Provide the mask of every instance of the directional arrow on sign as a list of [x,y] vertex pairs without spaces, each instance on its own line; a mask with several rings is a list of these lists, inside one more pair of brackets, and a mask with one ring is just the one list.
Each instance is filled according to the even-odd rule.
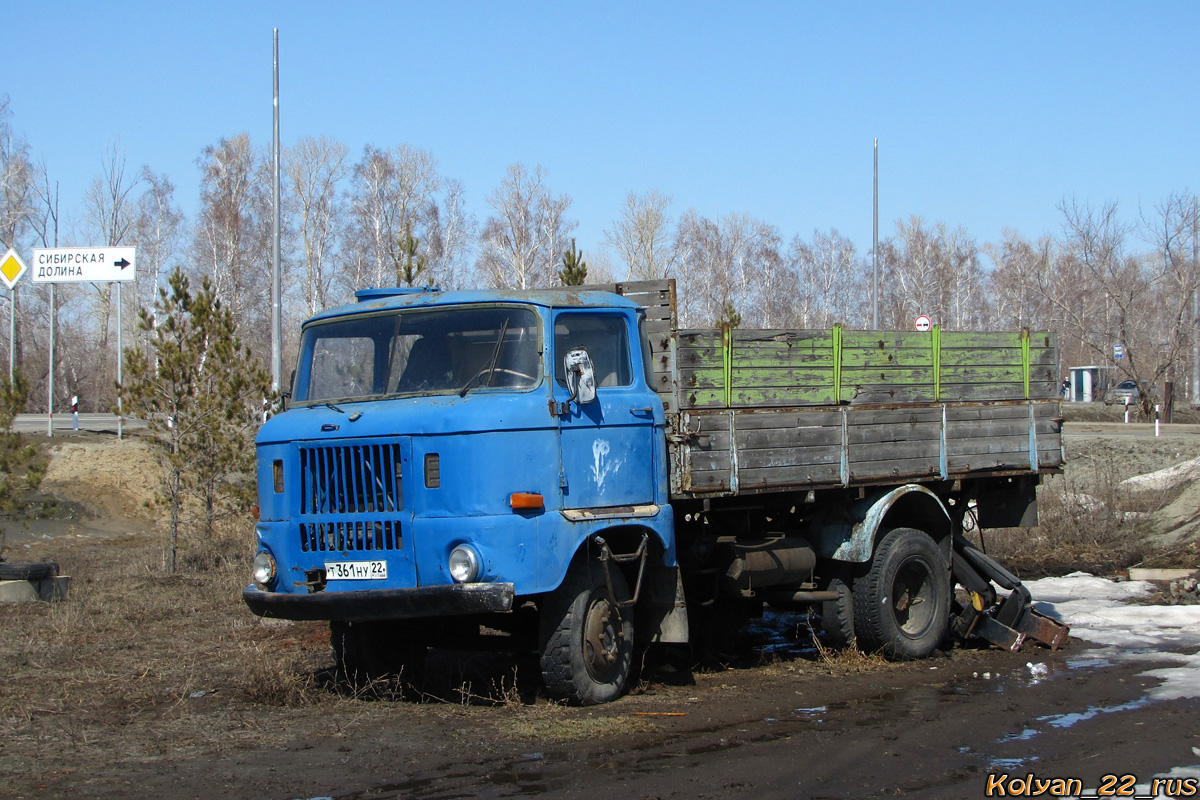
[[130,262],[124,258],[123,258],[118,261],[114,262],[114,265],[119,267],[123,270],[130,265]]

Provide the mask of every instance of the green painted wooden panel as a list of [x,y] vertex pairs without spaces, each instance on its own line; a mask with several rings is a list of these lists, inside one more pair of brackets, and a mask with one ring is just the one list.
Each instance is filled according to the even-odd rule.
[[933,351],[926,347],[916,349],[910,348],[880,350],[872,348],[848,347],[843,345],[842,354],[843,369],[855,367],[889,367],[893,366],[908,367],[930,367],[933,363]]
[[678,356],[681,408],[763,408],[831,404],[860,405],[1057,398],[1058,389],[1056,336],[1037,332],[1025,339],[1021,332],[976,332],[854,331],[838,329],[831,331],[731,331],[728,342],[720,329],[693,329],[680,332]]
[[835,403],[832,386],[795,388],[789,387],[746,389],[734,388],[732,392],[731,405],[736,408],[748,408],[764,406],[777,407],[784,407],[802,405],[830,405]]

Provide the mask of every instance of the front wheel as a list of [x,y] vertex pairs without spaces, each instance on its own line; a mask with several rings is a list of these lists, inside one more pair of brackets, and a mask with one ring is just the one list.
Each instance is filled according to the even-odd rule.
[[542,610],[541,629],[541,671],[545,685],[551,696],[579,705],[590,705],[608,702],[620,696],[630,675],[634,648],[633,607],[618,604],[630,597],[626,582],[618,567],[609,564],[614,598],[610,597],[604,564],[596,559],[575,562],[561,586],[550,595]]
[[899,528],[891,531],[880,541],[867,573],[853,581],[854,631],[860,647],[869,652],[879,651],[889,658],[903,660],[925,658],[938,647],[946,635],[951,597],[950,573],[944,557],[933,539],[924,532],[908,528]]

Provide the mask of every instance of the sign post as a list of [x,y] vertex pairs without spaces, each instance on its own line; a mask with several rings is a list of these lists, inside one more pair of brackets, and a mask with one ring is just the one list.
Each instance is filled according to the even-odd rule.
[[[121,283],[134,280],[136,269],[136,248],[129,246],[108,246],[104,247],[86,247],[33,249],[32,281],[38,283],[117,282],[117,358],[118,410],[117,431],[118,439],[123,438],[123,413],[120,389],[122,382],[122,312]],[[50,375],[53,375],[53,348],[51,347]]]
[[11,386],[14,378],[15,368],[15,339],[16,327],[15,323],[16,303],[16,284],[28,268],[14,249],[9,248],[0,264],[0,277],[10,291],[10,340],[9,381]]

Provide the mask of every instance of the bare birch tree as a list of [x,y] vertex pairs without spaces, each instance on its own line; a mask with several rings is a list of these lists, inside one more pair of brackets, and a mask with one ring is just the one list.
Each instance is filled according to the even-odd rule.
[[[27,143],[14,132],[11,122],[11,114],[8,96],[0,96],[0,254],[9,247],[21,251],[29,227],[33,191],[34,173]],[[8,292],[9,303],[18,319],[22,318],[19,288]],[[18,336],[14,346],[14,359],[18,366],[22,364],[21,351],[22,337]],[[7,354],[8,348],[7,341],[3,350]]]
[[[84,195],[81,237],[88,245],[123,246],[133,245],[136,216],[134,193],[141,181],[141,174],[128,175],[128,159],[119,141],[106,150],[101,172],[90,184]],[[112,343],[116,336],[116,318],[115,291],[113,282],[88,283],[88,305],[98,336],[93,362],[98,367],[93,374],[94,379],[83,396],[98,409],[107,409],[115,399],[113,387],[119,353],[112,352]],[[136,297],[124,298],[132,310],[135,306]]]
[[1054,316],[1042,287],[1042,276],[1049,272],[1055,246],[1052,239],[1045,237],[1036,242],[1031,242],[1012,229],[1006,227],[998,244],[989,243],[983,247],[994,265],[990,281],[992,304],[989,326],[1001,329],[1048,329]]
[[863,302],[867,280],[864,262],[858,258],[854,244],[834,230],[827,233],[815,230],[811,240],[805,241],[798,236],[793,239],[785,260],[793,282],[787,295],[790,309],[784,324],[802,328],[827,328],[839,322],[851,327],[864,328],[870,324],[869,303]]
[[466,210],[463,185],[459,180],[447,179],[443,181],[443,193],[441,202],[431,207],[426,230],[425,255],[427,262],[429,281],[445,288],[461,288],[469,278],[470,265],[469,261],[477,239],[477,224],[473,216]]
[[12,115],[7,94],[0,97],[0,243],[5,249],[9,247],[20,248],[22,237],[28,227],[35,182],[35,173],[29,154],[29,145],[14,132],[11,121]]
[[679,283],[681,314],[685,327],[721,324],[734,311],[743,324],[750,327],[761,327],[768,320],[761,303],[764,295],[773,291],[774,271],[779,269],[779,233],[774,227],[745,215],[735,213],[718,220],[711,220],[690,209],[679,221],[673,246],[676,257],[676,270]]
[[539,166],[531,172],[519,163],[510,166],[502,183],[487,199],[495,214],[488,219],[483,230],[478,268],[483,278],[494,288],[525,289],[555,285],[557,278],[557,265],[569,242],[569,234],[578,224],[564,217],[572,202],[568,195],[553,195],[545,184],[545,170]]
[[[174,197],[175,187],[167,177],[144,167],[142,171],[142,182],[146,188],[137,199],[134,226],[134,238],[138,251],[138,272],[136,280],[136,310],[155,308],[164,276],[172,271],[174,260],[180,246],[180,239],[184,218],[182,210],[175,205]],[[144,345],[149,341],[144,331],[138,330]]]
[[432,208],[441,180],[432,153],[401,144],[389,151],[367,146],[362,159],[354,166],[350,204],[353,227],[352,252],[349,261],[355,270],[348,275],[355,288],[398,285],[406,256],[401,244],[408,229],[424,249],[430,238],[427,233],[429,219],[437,216]]
[[256,153],[247,134],[242,133],[206,148],[198,161],[202,172],[201,201],[192,250],[196,269],[212,282],[216,295],[230,310],[244,336],[259,352],[270,339],[270,320],[269,316],[271,233],[272,222],[269,159]]
[[978,329],[986,318],[985,277],[979,262],[979,247],[962,227],[950,231],[943,222],[929,228],[920,217],[914,216],[898,222],[896,236],[880,245],[881,278],[880,305],[881,324],[887,327],[907,328],[918,314],[927,314],[938,324],[953,330]]
[[628,279],[632,281],[663,279],[669,275],[674,263],[674,254],[671,245],[670,220],[666,213],[673,199],[656,191],[650,191],[640,195],[630,192],[626,197],[626,203],[619,218],[613,225],[611,230],[605,230],[603,244],[615,250],[626,266]]
[[304,137],[286,152],[284,159],[287,188],[296,200],[303,265],[303,292],[306,315],[310,316],[329,305],[338,245],[341,240],[342,184],[350,172],[346,163],[347,149],[344,144],[325,138]]

